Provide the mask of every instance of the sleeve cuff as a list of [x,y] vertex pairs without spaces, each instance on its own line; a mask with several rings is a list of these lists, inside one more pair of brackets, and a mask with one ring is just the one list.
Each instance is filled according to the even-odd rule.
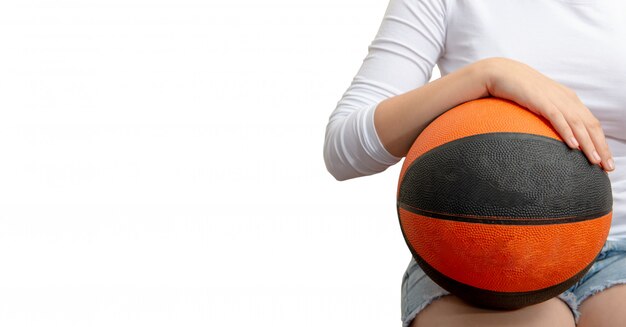
[[390,166],[398,162],[403,158],[397,157],[388,152],[380,140],[375,127],[374,120],[374,114],[377,107],[380,102],[371,105],[363,112],[364,116],[364,129],[365,135],[363,135],[363,140],[364,148],[373,159],[383,165]]

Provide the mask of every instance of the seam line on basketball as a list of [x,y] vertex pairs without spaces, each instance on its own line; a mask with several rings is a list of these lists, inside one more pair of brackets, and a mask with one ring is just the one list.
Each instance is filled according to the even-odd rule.
[[558,224],[579,222],[601,218],[612,212],[611,210],[589,214],[581,216],[573,216],[553,218],[519,217],[489,216],[483,216],[456,214],[447,214],[425,210],[413,207],[407,204],[397,201],[397,207],[416,214],[431,218],[472,223],[492,224],[513,225],[539,225]]

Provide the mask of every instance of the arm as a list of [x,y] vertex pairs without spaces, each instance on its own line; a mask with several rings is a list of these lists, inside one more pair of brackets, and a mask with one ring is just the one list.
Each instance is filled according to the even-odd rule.
[[601,164],[603,169],[610,171],[614,170],[614,163],[599,122],[573,91],[543,75],[525,64],[504,58],[488,58],[476,62],[419,88],[401,95],[386,99],[379,104],[375,114],[376,131],[384,147],[395,156],[405,156],[420,132],[440,114],[464,102],[487,96],[495,96],[515,101],[534,113],[547,119],[571,148],[575,149],[580,147],[592,164]]
[[[505,58],[488,58],[477,61],[428,84],[433,67],[442,52],[445,35],[445,6],[437,0],[391,0],[380,29],[361,68],[331,116],[327,126],[324,150],[324,158],[328,170],[338,180],[342,180],[377,173],[396,163],[405,155],[419,133],[440,114],[461,103],[486,96],[496,96],[514,101],[531,111],[547,119],[571,148],[580,148],[592,164],[601,164],[606,171],[614,170],[613,160],[599,122],[573,91],[535,70],[526,64]],[[417,8],[406,8],[412,5]]]
[[[374,121],[378,105],[384,100],[417,89],[429,81],[435,64],[443,52],[445,36],[445,5],[443,0],[390,0],[379,29],[359,70],[332,113],[327,124],[324,147],[324,158],[327,169],[338,181],[378,173],[401,160],[401,155],[392,149],[393,155],[380,140],[377,132],[386,132],[387,128],[380,130]],[[383,120],[394,118],[388,117]]]
[[383,145],[393,156],[404,157],[421,131],[438,116],[448,110],[464,102],[484,97],[489,95],[486,84],[486,71],[483,60],[469,65],[421,87],[401,95],[386,99],[379,104],[374,116],[376,130]]

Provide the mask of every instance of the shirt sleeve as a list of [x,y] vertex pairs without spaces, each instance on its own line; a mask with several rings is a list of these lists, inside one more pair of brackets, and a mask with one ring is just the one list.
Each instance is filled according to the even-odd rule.
[[364,59],[360,68],[330,116],[326,129],[324,148],[324,158],[327,169],[338,181],[378,173],[401,160],[388,152],[381,143],[374,125],[374,113],[378,104],[384,99],[407,92],[425,84],[430,80],[433,69],[444,49],[446,31],[445,16],[446,10],[444,0],[390,0],[378,31],[368,48],[368,53]]

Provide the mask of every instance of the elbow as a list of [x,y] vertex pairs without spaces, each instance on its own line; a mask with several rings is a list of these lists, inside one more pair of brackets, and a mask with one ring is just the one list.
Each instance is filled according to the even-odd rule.
[[325,154],[324,158],[327,171],[338,181],[344,181],[349,179],[353,177],[348,176],[343,170],[336,168],[331,159],[329,159]]
[[361,175],[354,173],[354,168],[346,163],[347,160],[346,155],[342,150],[343,149],[340,145],[339,135],[332,132],[332,129],[328,129],[326,133],[323,152],[323,156],[326,169],[336,181],[344,181]]
[[340,163],[339,155],[329,145],[328,138],[325,143],[324,150],[324,160],[326,169],[336,181],[343,181],[349,179],[349,178],[345,172],[345,169],[340,169],[343,167]]

